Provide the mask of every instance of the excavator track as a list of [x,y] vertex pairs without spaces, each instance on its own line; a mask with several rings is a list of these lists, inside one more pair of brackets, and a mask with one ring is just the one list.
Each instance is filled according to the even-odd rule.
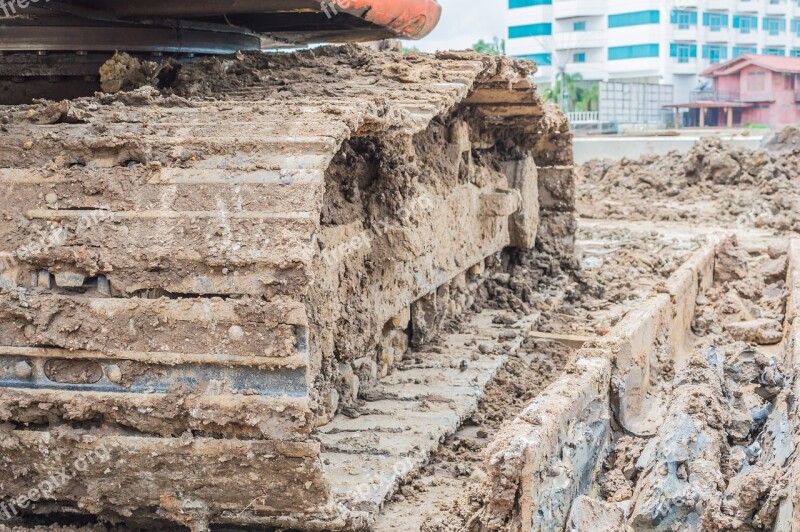
[[[443,321],[469,308],[471,293],[482,282],[487,259],[511,246],[522,250],[568,248],[574,233],[572,207],[549,193],[545,184],[571,176],[571,139],[563,115],[543,103],[529,79],[532,63],[467,53],[411,54],[376,52],[352,45],[285,54],[246,54],[226,59],[204,59],[182,66],[169,84],[110,95],[1,108],[0,182],[5,194],[0,243],[0,420],[5,423],[0,494],[18,514],[88,514],[111,522],[176,524],[201,531],[215,523],[321,529],[357,529],[368,525],[385,493],[358,501],[337,485],[335,454],[367,464],[370,456],[337,447],[334,427],[364,394],[368,381],[386,382],[411,344],[419,348],[439,332]],[[438,442],[440,417],[424,422],[426,449]],[[40,492],[32,507],[18,503],[34,487]],[[489,374],[481,373],[463,386],[470,391]],[[65,471],[69,479],[59,483],[52,471]],[[419,442],[413,442],[397,456],[408,456]],[[464,418],[459,406],[446,419]]]

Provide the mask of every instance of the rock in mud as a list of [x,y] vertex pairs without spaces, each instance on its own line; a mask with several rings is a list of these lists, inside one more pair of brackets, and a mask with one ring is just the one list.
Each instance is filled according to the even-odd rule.
[[783,337],[781,323],[773,319],[763,318],[761,319],[743,321],[726,324],[725,329],[735,340],[762,345],[774,345],[780,343]]
[[732,236],[720,243],[717,248],[716,262],[715,264],[714,277],[717,281],[722,283],[744,279],[748,273],[748,268],[747,266],[749,258],[746,252],[738,246],[738,242],[735,236]]
[[723,530],[748,530],[754,516],[761,507],[765,497],[769,495],[779,476],[778,468],[773,465],[753,467],[744,473],[733,478],[730,482],[723,497],[720,515],[716,518],[717,524],[721,526]]
[[113,94],[125,90],[131,90],[141,87],[150,83],[160,67],[154,62],[142,61],[127,54],[118,52],[102,65],[99,72],[100,76],[101,88],[104,92]]
[[724,185],[736,183],[741,172],[741,166],[729,153],[711,153],[705,158],[704,163],[705,176],[715,183]]
[[788,267],[788,257],[784,256],[770,260],[763,265],[760,270],[760,274],[767,283],[776,283],[780,281],[784,281],[786,279]]
[[625,529],[625,514],[621,508],[613,504],[596,500],[586,496],[580,496],[574,502],[571,509],[566,529],[569,532],[585,532],[589,530],[597,532],[618,532]]

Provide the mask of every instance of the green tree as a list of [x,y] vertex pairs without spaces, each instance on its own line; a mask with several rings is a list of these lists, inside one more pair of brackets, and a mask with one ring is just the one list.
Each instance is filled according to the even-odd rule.
[[599,110],[599,83],[592,83],[587,89],[578,89],[578,99],[575,103],[575,111],[586,111],[590,112]]
[[471,47],[474,51],[490,55],[505,55],[505,40],[502,40],[495,36],[490,43],[482,39],[481,39]]
[[547,101],[556,103],[567,111],[573,110],[575,102],[578,98],[578,89],[574,83],[583,79],[580,73],[568,74],[564,69],[559,69],[556,75],[555,83],[544,91],[544,96]]

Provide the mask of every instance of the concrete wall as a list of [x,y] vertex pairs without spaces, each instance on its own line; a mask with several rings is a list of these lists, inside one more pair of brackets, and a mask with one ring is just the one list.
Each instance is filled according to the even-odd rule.
[[[684,152],[688,151],[702,136],[684,136],[657,137],[624,137],[620,136],[578,137],[574,139],[575,164],[582,164],[593,159],[602,158],[618,160],[624,158],[638,158],[646,154],[664,155],[673,150]],[[746,148],[755,149],[759,147],[763,138],[762,136],[735,137],[728,137],[722,136],[723,141],[732,145]]]

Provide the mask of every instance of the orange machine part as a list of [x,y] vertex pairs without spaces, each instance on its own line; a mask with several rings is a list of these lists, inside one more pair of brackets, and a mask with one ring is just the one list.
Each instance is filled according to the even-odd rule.
[[374,24],[388,28],[402,38],[417,39],[424,37],[434,29],[440,20],[441,12],[441,6],[434,0],[337,0],[330,2],[322,2],[341,11],[356,15]]

